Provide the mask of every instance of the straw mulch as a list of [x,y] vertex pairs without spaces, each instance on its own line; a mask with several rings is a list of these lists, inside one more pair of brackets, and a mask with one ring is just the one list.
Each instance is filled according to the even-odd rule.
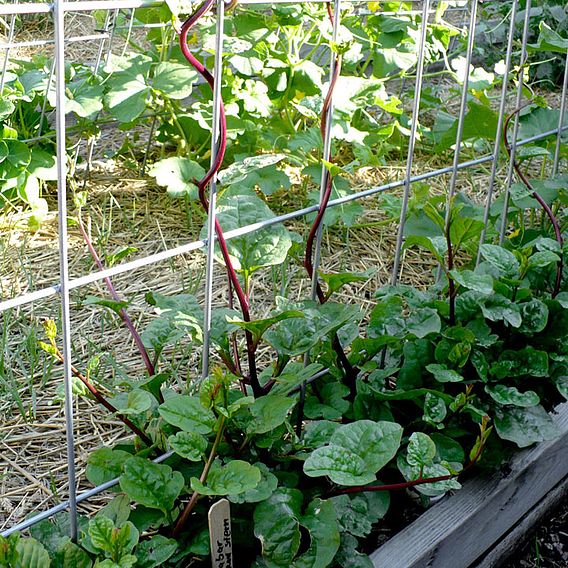
[[[53,400],[62,375],[60,366],[54,365],[51,372],[25,377],[25,364],[10,375],[25,410],[24,414],[12,395],[3,396],[0,407],[0,528],[11,526],[32,512],[44,510],[67,496],[65,427],[62,406]],[[138,249],[129,259],[146,256],[193,240],[199,232],[201,221],[195,210],[188,212],[183,202],[171,200],[150,181],[118,172],[94,172],[86,185],[89,201],[83,218],[102,257],[128,245]],[[359,303],[366,311],[372,307],[374,290],[389,281],[396,236],[396,224],[388,221],[377,207],[376,197],[364,199],[365,212],[358,225],[348,231],[334,228],[323,233],[323,270],[328,271],[376,271],[369,281],[344,287],[335,297],[338,301]],[[131,376],[142,376],[144,370],[130,337],[114,316],[102,308],[83,306],[82,301],[89,295],[109,297],[103,282],[98,283],[71,292],[73,364],[83,370],[92,354],[100,353],[102,362],[99,380],[110,389],[119,379],[117,368]],[[58,266],[57,228],[55,212],[36,234],[26,228],[26,213],[15,212],[3,217],[0,235],[0,288],[4,299],[57,283]],[[130,301],[129,313],[140,331],[153,315],[143,296],[149,291],[171,294],[193,291],[202,300],[203,252],[197,251],[113,278],[113,282],[122,297]],[[89,399],[80,398],[75,401],[74,419],[76,460],[80,488],[88,487],[83,474],[89,452],[102,445],[111,445],[129,436],[119,422]],[[48,316],[58,320],[58,297],[52,298],[0,315],[7,330],[6,353],[14,352],[33,327],[37,338],[43,339],[41,321]],[[255,276],[252,294],[254,315],[261,318],[271,308],[275,289],[280,287],[280,273],[266,269]],[[196,376],[199,353],[186,344],[167,354],[173,368],[173,380],[182,388],[188,379]],[[432,262],[415,250],[405,252],[402,281],[422,286],[431,281]],[[72,279],[96,270],[76,227],[69,226],[70,269]],[[353,180],[358,191],[405,175],[401,165],[388,168],[361,170]],[[309,296],[309,283],[301,266],[293,265],[288,272],[290,297],[305,298]],[[216,270],[214,298],[215,305],[226,305],[227,297],[224,270]],[[300,219],[288,227],[305,235],[307,225]],[[475,188],[476,177],[462,176],[464,187]],[[447,181],[441,178],[433,182],[440,192],[445,190]],[[91,508],[106,496],[102,496],[86,505]]]
[[[53,402],[62,380],[61,368],[39,354],[40,367],[31,368],[21,345],[43,339],[41,323],[44,318],[59,320],[58,298],[54,296],[35,304],[0,314],[0,330],[4,330],[5,373],[0,366],[0,530],[62,501],[68,494],[65,424],[61,402]],[[203,215],[187,209],[183,202],[170,200],[162,189],[119,164],[101,163],[84,185],[89,197],[84,217],[95,246],[103,257],[130,245],[137,249],[128,259],[142,257],[192,241],[200,231]],[[365,310],[372,308],[374,290],[389,281],[398,227],[378,209],[376,196],[360,202],[366,209],[357,226],[348,230],[334,228],[324,233],[322,269],[327,272],[376,270],[367,282],[345,286],[336,296],[337,301],[360,303]],[[14,211],[0,218],[0,294],[4,299],[58,283],[59,267],[56,214],[52,213],[37,233],[27,230],[27,213]],[[101,354],[101,367],[97,379],[106,387],[113,390],[122,372],[133,378],[145,372],[130,337],[114,316],[103,309],[81,305],[88,295],[108,297],[103,283],[99,282],[71,292],[73,364],[83,370],[91,356]],[[166,294],[194,292],[203,300],[201,281],[204,273],[204,255],[198,251],[112,278],[120,295],[131,302],[128,311],[140,331],[153,315],[143,296],[150,291]],[[102,445],[111,445],[130,437],[119,422],[89,399],[77,398],[74,404],[75,447],[79,489],[90,487],[83,474],[89,453]],[[200,352],[185,344],[166,354],[172,369],[172,382],[181,388],[196,375]],[[252,293],[254,317],[262,317],[272,306],[273,293],[280,288],[280,272],[268,269],[255,276]],[[405,251],[402,282],[423,286],[431,282],[433,263],[417,250]],[[404,162],[376,169],[364,168],[351,180],[358,191],[404,177]],[[72,279],[96,270],[76,227],[69,226],[69,259]],[[487,183],[487,170],[461,173],[458,188],[480,198]],[[288,272],[290,297],[308,298],[310,285],[301,266],[292,265]],[[98,48],[95,42],[70,43],[65,51],[71,60],[94,61]],[[68,16],[67,25],[75,36],[93,33],[95,23],[81,14]],[[26,18],[26,26],[19,30],[16,40],[51,36],[51,29],[39,21],[35,30]],[[224,271],[219,268],[215,276],[214,303],[222,306],[228,303]],[[106,130],[96,149],[118,148],[122,144],[124,133]],[[414,173],[435,169],[447,164],[432,156],[418,158]],[[296,187],[282,200],[291,210],[305,199]],[[433,191],[445,193],[448,185],[448,175],[430,181]],[[82,510],[95,510],[109,495],[99,496],[80,506]],[[300,220],[289,224],[289,228],[305,235],[306,224]],[[77,189],[83,189],[82,171],[75,180]],[[57,209],[52,196],[49,209]],[[23,49],[17,55],[28,55]],[[51,46],[44,53],[52,54]]]

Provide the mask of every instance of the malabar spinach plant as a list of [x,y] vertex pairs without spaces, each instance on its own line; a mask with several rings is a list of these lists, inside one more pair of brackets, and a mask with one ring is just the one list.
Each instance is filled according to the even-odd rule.
[[[91,453],[86,475],[96,485],[118,478],[117,496],[91,519],[81,517],[78,543],[69,541],[66,514],[35,525],[31,538],[12,537],[0,540],[0,560],[11,566],[176,566],[201,562],[210,556],[207,522],[209,506],[223,496],[231,502],[235,554],[242,565],[261,567],[370,567],[364,544],[374,525],[389,513],[390,492],[410,488],[426,499],[460,488],[460,478],[475,466],[496,466],[515,446],[524,447],[555,436],[550,410],[568,394],[567,370],[568,302],[565,279],[557,280],[557,268],[565,254],[564,246],[550,236],[550,226],[539,226],[531,238],[508,239],[505,246],[481,244],[481,263],[474,263],[482,227],[480,209],[459,195],[446,217],[444,199],[414,200],[408,218],[406,247],[421,247],[442,267],[440,280],[427,291],[403,285],[381,287],[368,314],[359,307],[334,301],[334,294],[345,285],[368,277],[360,274],[320,274],[316,301],[275,297],[272,310],[263,318],[254,318],[250,284],[259,270],[288,262],[297,237],[280,224],[226,241],[222,231],[274,217],[264,199],[253,190],[238,192],[230,188],[260,170],[254,164],[273,166],[279,156],[246,157],[224,171],[227,188],[219,198],[216,258],[228,271],[230,305],[212,311],[211,346],[217,356],[202,383],[192,376],[182,392],[169,382],[167,348],[183,340],[199,352],[204,336],[202,307],[194,296],[149,294],[146,299],[156,315],[139,335],[128,317],[126,304],[107,280],[112,299],[90,298],[87,303],[105,305],[125,322],[139,347],[146,375],[124,378],[121,393],[111,393],[97,381],[97,360],[90,362],[85,373],[73,368],[78,391],[93,398],[120,419],[134,435],[131,440]],[[204,208],[208,206],[207,186],[222,165],[228,138],[228,114],[222,112],[220,144],[216,162],[207,172],[196,162],[186,179]],[[213,77],[187,47],[192,27],[213,5],[209,0],[180,27],[181,52],[213,88]],[[61,362],[54,324],[47,321],[44,350]],[[322,220],[323,212],[314,219],[303,262],[309,277],[314,269],[310,242]],[[338,171],[330,162],[323,196],[329,199]],[[103,265],[84,231],[89,251],[100,269]],[[279,17],[294,20],[296,12],[278,9]],[[334,50],[337,70],[345,52]]]

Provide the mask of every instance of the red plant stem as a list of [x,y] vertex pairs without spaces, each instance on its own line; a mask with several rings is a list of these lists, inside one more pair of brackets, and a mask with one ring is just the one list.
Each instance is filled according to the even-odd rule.
[[[214,90],[214,77],[196,57],[190,51],[187,40],[188,33],[198,20],[212,8],[214,0],[206,0],[198,9],[198,10],[185,21],[179,33],[181,51],[188,62],[208,83],[212,91]],[[199,198],[206,213],[209,208],[209,201],[206,195],[206,189],[219,170],[223,161],[226,149],[227,124],[223,102],[221,99],[219,112],[220,134],[218,149],[213,163],[209,170],[203,178],[197,182]],[[219,221],[215,218],[215,229],[218,243],[232,284],[240,305],[244,321],[251,322],[249,300],[244,292],[232,263],[224,235]],[[255,355],[256,351],[253,341],[253,336],[249,331],[245,331],[251,388],[255,396],[261,396],[264,392],[258,380]]]
[[[237,372],[233,373],[238,376],[242,376],[242,371],[240,365],[240,360],[238,348],[236,332],[231,334],[230,343],[234,360],[234,366]],[[230,310],[234,309],[233,293],[233,289],[230,276],[228,269],[227,268],[227,272],[228,280],[227,278],[228,302],[228,306]]]
[[455,304],[456,298],[455,283],[450,273],[454,266],[454,257],[453,248],[451,240],[451,216],[449,216],[446,231],[446,239],[448,251],[448,287],[449,309],[449,321],[451,326],[455,325]]
[[[519,178],[526,187],[532,192],[532,196],[542,207],[549,219],[553,227],[556,239],[560,246],[560,259],[557,264],[557,270],[555,283],[552,297],[554,297],[559,293],[561,284],[563,267],[562,251],[563,245],[563,239],[559,223],[551,208],[539,194],[522,171],[517,161],[513,159],[513,166]],[[512,154],[510,144],[508,138],[508,129],[511,119],[530,103],[528,103],[513,111],[507,118],[504,125],[504,143],[510,161],[512,158]]]
[[[324,190],[319,209],[307,239],[304,260],[304,266],[310,279],[314,280],[313,252],[314,244],[328,205],[331,196],[333,184],[333,178],[330,172],[326,169],[324,172]],[[332,102],[332,98],[341,70],[342,59],[340,54],[336,54],[335,59],[335,64],[329,88],[324,101],[322,109],[322,117],[320,128],[322,139],[325,144],[325,140],[329,117],[329,112]],[[338,357],[339,361],[351,383],[350,388],[354,390],[354,370],[349,362],[336,333],[332,341],[332,346]],[[326,303],[327,299],[318,281],[316,281],[316,293],[320,304]],[[331,4],[329,1],[326,5],[332,27],[334,23],[334,16]]]
[[[148,447],[152,446],[152,440],[139,428],[126,417],[119,412],[117,408],[104,397],[90,381],[87,377],[82,374],[77,368],[71,365],[71,370],[74,376],[80,380],[99,403],[112,413],[116,415],[118,419],[143,441]],[[62,363],[64,362],[64,358],[61,352],[56,348],[56,358]]]
[[410,481],[392,484],[373,486],[354,487],[340,490],[333,493],[333,495],[350,494],[371,491],[381,491],[400,490],[424,484],[448,480],[456,477],[456,474],[449,474],[447,475],[429,478],[422,478]]
[[[155,368],[143,343],[141,338],[132,321],[123,307],[119,312],[120,317],[129,331],[135,343],[150,377],[155,375]],[[105,268],[86,230],[79,213],[77,220],[79,229],[93,259],[100,271],[103,271]],[[108,276],[104,281],[114,301],[118,302],[122,301]]]
[[[324,181],[325,187],[320,206],[317,214],[307,239],[304,261],[304,266],[310,278],[313,279],[314,268],[313,265],[313,248],[316,237],[326,211],[331,196],[333,179],[331,174],[328,170],[324,170]],[[320,127],[320,131],[322,135],[322,139],[325,140],[325,134],[327,126],[328,112],[331,105],[332,97],[341,69],[341,57],[337,55],[334,71],[328,92],[324,101],[322,112],[322,119]],[[326,302],[326,298],[318,281],[316,284],[316,291],[319,300],[322,304]]]

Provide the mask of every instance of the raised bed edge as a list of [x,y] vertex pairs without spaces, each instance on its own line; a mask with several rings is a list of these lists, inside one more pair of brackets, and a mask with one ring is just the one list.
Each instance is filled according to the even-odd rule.
[[545,498],[535,505],[536,506],[514,526],[503,538],[499,540],[491,550],[486,552],[482,559],[476,563],[475,568],[502,568],[505,562],[512,558],[514,555],[520,551],[520,547],[525,546],[529,539],[534,535],[537,528],[541,521],[546,521],[547,515],[565,503],[568,496],[568,476],[559,485],[549,492]]
[[554,419],[558,429],[558,438],[522,451],[513,458],[506,473],[501,472],[467,481],[462,489],[428,510],[418,519],[370,555],[375,568],[471,568],[489,551],[568,475],[568,402],[558,406]]

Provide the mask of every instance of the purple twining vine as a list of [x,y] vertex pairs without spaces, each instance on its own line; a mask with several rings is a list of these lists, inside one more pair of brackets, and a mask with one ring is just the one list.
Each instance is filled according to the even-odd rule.
[[552,209],[534,188],[530,181],[521,169],[519,163],[513,157],[510,143],[508,137],[508,131],[511,120],[521,112],[530,103],[526,103],[512,112],[507,118],[504,125],[503,132],[505,149],[520,180],[531,193],[531,196],[540,204],[550,221],[554,231],[556,239],[560,247],[559,259],[557,266],[556,277],[552,297],[556,297],[560,290],[562,277],[563,267],[562,251],[563,247],[563,239],[559,222]]

